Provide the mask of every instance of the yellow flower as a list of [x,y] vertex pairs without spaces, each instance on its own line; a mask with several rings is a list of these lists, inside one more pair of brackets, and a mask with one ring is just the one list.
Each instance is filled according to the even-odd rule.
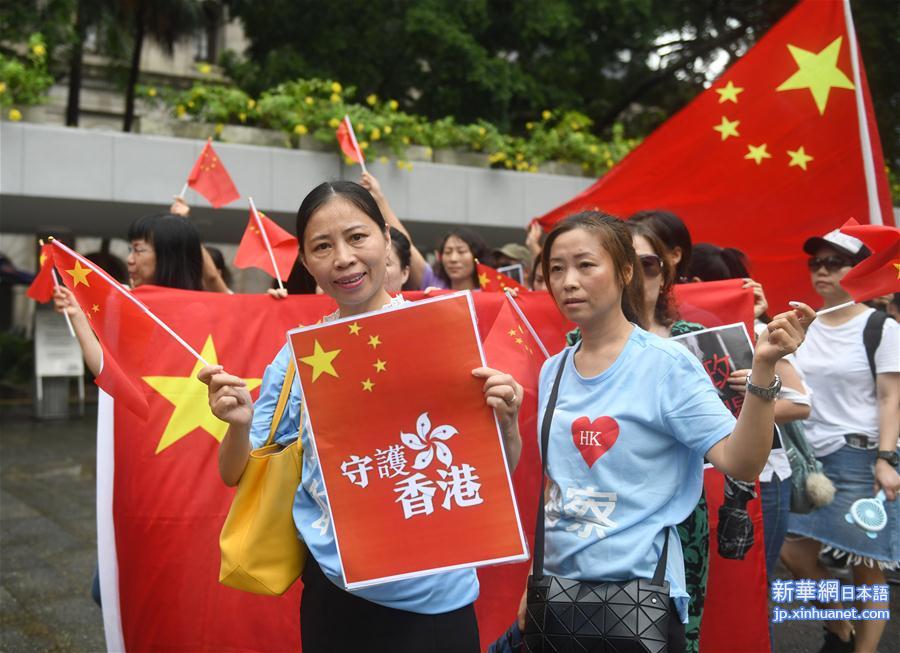
[[405,161],[401,160],[399,160],[396,162],[396,166],[399,170],[403,170],[405,165]]
[[374,141],[380,140],[381,136],[381,132],[377,127],[370,132],[370,138]]
[[527,122],[526,125],[526,129],[530,131],[531,129],[532,131],[534,127],[534,123],[532,122]]
[[506,160],[504,164],[507,169],[511,169],[513,166],[513,162],[509,160]]
[[366,101],[368,105],[373,106],[376,104],[378,99],[376,94],[371,94],[367,96]]
[[335,129],[340,125],[340,121],[336,118],[331,118],[328,123],[330,127]]
[[383,132],[385,136],[390,135],[392,132],[392,128],[390,125],[386,125],[383,129]]
[[184,116],[186,113],[186,108],[182,105],[178,105],[176,108],[176,114],[179,118]]
[[523,153],[521,152],[517,152],[515,157],[516,159],[516,161],[523,161],[524,159],[525,158]]
[[355,131],[357,131],[361,133],[365,131],[365,124],[363,123],[356,123],[354,127]]
[[393,111],[397,110],[399,106],[399,103],[395,100],[390,100],[388,103],[389,108]]
[[246,122],[247,115],[243,112],[242,112],[238,114],[239,119],[242,123]]
[[534,173],[538,172],[538,166],[534,164],[533,164],[529,167],[528,171],[532,173]]
[[516,170],[521,171],[527,170],[529,166],[528,162],[523,161],[516,164]]
[[300,136],[304,135],[308,133],[308,129],[305,125],[301,124],[297,124],[293,129],[294,133]]
[[314,99],[310,96],[306,96],[304,101],[307,105],[311,105],[314,103]]
[[219,123],[215,125],[215,132],[218,136],[221,134],[225,126],[221,123]]
[[613,167],[614,163],[612,160],[613,159],[607,159],[606,162],[606,166],[609,168]]
[[401,139],[402,143],[406,145],[410,144],[410,138],[407,136],[403,136]]
[[156,97],[157,93],[157,89],[154,87],[150,87],[147,91],[148,96],[152,97]]
[[39,58],[43,58],[46,54],[46,47],[42,44],[38,43],[32,47],[32,51],[35,56]]
[[256,102],[253,98],[248,98],[247,103],[247,108],[252,110],[256,106]]
[[0,82],[0,94],[4,93],[6,89],[6,85],[4,82]]
[[542,115],[542,119],[545,121],[549,120],[552,116],[552,113],[548,110],[544,110],[541,115]]
[[369,144],[367,141],[363,141],[359,143],[359,146],[361,150],[365,150],[369,148]]
[[431,147],[426,147],[425,150],[425,156],[428,157],[432,157],[433,153],[433,151]]
[[9,120],[16,122],[21,120],[23,116],[21,112],[17,109],[14,108],[9,110],[8,116]]
[[408,171],[412,171],[413,169],[413,165],[411,162],[407,162],[405,166],[405,169]]
[[378,158],[378,162],[382,164],[386,164],[389,163],[389,158],[386,156],[381,156]]
[[593,154],[597,153],[599,149],[597,145],[592,143],[589,147],[589,151]]
[[211,68],[210,64],[206,63],[202,63],[197,66],[197,70],[202,74],[206,75],[211,73],[212,68]]
[[335,93],[330,96],[330,101],[333,103],[340,103],[342,98],[339,94]]
[[483,127],[479,127],[478,131],[479,135],[480,136],[484,137],[486,134],[486,129]]
[[332,92],[336,94],[341,93],[342,89],[342,88],[341,84],[337,82],[333,82],[330,87],[332,91]]
[[570,125],[572,130],[575,131],[577,131],[581,128],[580,127],[577,122],[571,122]]
[[195,105],[193,101],[191,100],[190,99],[187,103],[187,107],[190,108],[194,108]]

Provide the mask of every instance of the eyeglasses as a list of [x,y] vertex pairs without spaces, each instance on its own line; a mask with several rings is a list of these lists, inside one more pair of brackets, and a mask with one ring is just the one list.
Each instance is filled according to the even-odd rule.
[[661,258],[655,255],[640,255],[639,259],[642,266],[645,278],[657,278],[662,272],[662,262]]
[[828,272],[835,272],[845,267],[852,267],[852,262],[845,257],[837,256],[829,256],[825,257],[813,257],[808,259],[807,263],[808,269],[812,272],[817,271],[820,267],[824,266]]

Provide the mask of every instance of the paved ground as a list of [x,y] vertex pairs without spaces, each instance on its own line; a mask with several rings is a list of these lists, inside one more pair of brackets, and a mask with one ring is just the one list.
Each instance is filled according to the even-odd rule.
[[[0,651],[7,653],[54,652],[97,652],[105,650],[100,610],[90,599],[90,583],[96,559],[95,506],[95,413],[65,422],[35,422],[18,411],[0,408]],[[775,626],[775,652],[780,653],[815,653],[821,645],[821,625],[816,622],[795,622]],[[895,615],[882,642],[881,653],[900,650],[900,587],[892,586],[892,610]]]

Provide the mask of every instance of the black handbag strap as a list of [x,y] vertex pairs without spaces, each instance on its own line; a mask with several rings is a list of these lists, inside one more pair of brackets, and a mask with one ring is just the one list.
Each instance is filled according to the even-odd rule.
[[[558,396],[561,380],[570,351],[566,350],[562,357],[547,404],[542,422],[541,429],[542,480],[539,488],[537,518],[532,572],[532,576],[536,578],[543,578],[545,539],[545,512],[544,489],[546,484],[550,430]],[[660,586],[665,582],[665,576],[669,538],[669,532],[667,528],[662,552],[652,579],[653,585]]]

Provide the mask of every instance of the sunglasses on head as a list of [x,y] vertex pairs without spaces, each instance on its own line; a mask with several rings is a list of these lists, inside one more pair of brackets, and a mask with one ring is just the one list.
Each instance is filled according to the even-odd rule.
[[835,272],[845,267],[852,267],[852,263],[848,258],[840,256],[827,256],[825,257],[812,257],[808,259],[807,266],[811,272],[817,271],[820,267],[824,266],[828,272]]
[[660,257],[655,255],[641,255],[639,258],[645,278],[657,278],[662,272],[662,261]]

